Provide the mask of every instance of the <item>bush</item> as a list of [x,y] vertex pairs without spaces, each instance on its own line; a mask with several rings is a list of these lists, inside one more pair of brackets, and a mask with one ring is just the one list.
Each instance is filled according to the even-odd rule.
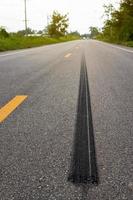
[[8,38],[9,37],[9,33],[2,27],[0,27],[0,38]]
[[1,36],[0,41],[0,51],[10,50],[21,49],[35,47],[45,45],[57,43],[70,41],[75,40],[80,38],[78,37],[68,35],[70,36],[68,36],[62,37],[57,39],[57,38],[40,37],[35,37],[17,36],[13,35],[15,36],[11,36],[7,38],[2,38]]

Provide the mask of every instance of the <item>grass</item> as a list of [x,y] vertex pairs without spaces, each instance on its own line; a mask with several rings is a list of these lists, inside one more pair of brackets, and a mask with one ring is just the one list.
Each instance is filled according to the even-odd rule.
[[120,43],[129,47],[133,47],[133,41],[128,41],[126,42]]
[[20,49],[29,48],[45,45],[64,42],[75,40],[80,38],[79,37],[71,36],[70,35],[68,36],[62,37],[57,39],[57,38],[40,37],[23,37],[11,36],[7,38],[0,38],[0,51],[13,50]]
[[133,47],[133,41],[118,41],[112,40],[105,38],[103,38],[99,37],[101,38],[97,37],[96,39],[104,42],[115,44],[122,45],[130,47]]

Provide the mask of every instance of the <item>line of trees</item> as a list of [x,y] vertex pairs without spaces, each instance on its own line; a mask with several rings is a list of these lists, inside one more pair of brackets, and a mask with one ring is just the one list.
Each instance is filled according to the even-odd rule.
[[101,31],[96,27],[91,27],[90,30],[90,34],[91,38],[103,39],[104,40],[112,42],[118,42],[133,41],[133,0],[121,0],[120,4],[119,9],[115,9],[112,4],[106,5],[104,5],[104,10],[105,8],[104,14],[106,17],[106,21],[105,19],[104,25]]
[[106,19],[105,24],[103,28],[102,36],[106,39],[108,39],[112,41],[132,41],[133,39],[133,0],[122,0],[120,4],[120,6],[118,10],[115,10],[113,6],[112,5],[106,6],[105,7],[105,12],[107,16],[107,21]]
[[50,22],[49,22],[48,26],[46,26],[44,30],[37,31],[30,29],[32,28],[27,28],[27,30],[20,30],[17,32],[8,34],[4,27],[1,27],[0,30],[0,38],[3,37],[5,38],[11,36],[40,36],[40,35],[49,37],[54,38],[58,38],[68,35],[66,36],[79,37],[80,39],[80,33],[78,31],[68,32],[69,22],[68,14],[63,15],[58,12],[59,11],[54,11],[51,16]]

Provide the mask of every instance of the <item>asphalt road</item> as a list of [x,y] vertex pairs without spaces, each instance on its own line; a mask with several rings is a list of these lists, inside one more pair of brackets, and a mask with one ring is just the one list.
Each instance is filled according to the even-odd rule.
[[[28,96],[23,103],[18,106],[16,110],[9,115],[0,125],[0,200],[85,200],[132,200],[133,194],[133,113],[133,49],[90,40],[84,41],[77,41],[24,50],[7,52],[0,54],[0,106],[1,108],[18,95],[24,95]],[[99,181],[98,185],[88,184],[80,184],[76,185],[68,181],[68,177],[75,138],[74,135],[76,121],[80,79],[81,60],[84,53],[85,57],[89,83],[94,132],[97,163]]]

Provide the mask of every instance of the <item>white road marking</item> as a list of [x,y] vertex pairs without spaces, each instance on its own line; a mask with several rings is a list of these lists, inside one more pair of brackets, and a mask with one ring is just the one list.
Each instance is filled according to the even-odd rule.
[[126,49],[119,47],[111,45],[111,47],[115,48],[128,52],[133,53],[133,51],[131,50]]
[[120,47],[110,44],[104,42],[96,41],[98,42],[105,45],[112,47],[117,49],[122,50],[126,52],[133,53],[133,50],[131,50]]
[[10,56],[18,54],[23,53],[27,51],[30,52],[28,50],[24,50],[26,51],[22,51],[13,53],[4,54],[0,55],[0,57],[3,57]]

